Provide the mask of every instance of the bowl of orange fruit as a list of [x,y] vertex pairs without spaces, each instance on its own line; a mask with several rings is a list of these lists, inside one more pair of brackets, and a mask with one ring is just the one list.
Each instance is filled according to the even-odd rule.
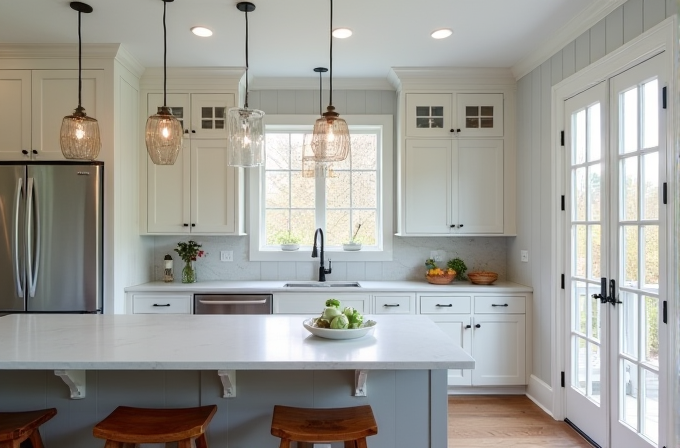
[[444,285],[451,283],[455,279],[456,275],[456,271],[451,268],[447,268],[443,269],[436,266],[435,262],[431,259],[427,259],[425,264],[427,268],[426,274],[425,276],[427,281],[432,284]]

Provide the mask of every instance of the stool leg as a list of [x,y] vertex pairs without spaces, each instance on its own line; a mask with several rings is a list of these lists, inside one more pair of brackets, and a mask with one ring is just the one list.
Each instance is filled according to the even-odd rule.
[[367,443],[366,438],[361,438],[356,440],[356,447],[359,448],[367,448]]
[[356,448],[356,446],[357,446],[355,441],[345,441],[344,444],[344,448]]
[[28,438],[31,442],[33,448],[44,448],[43,442],[40,434],[38,429],[34,429],[36,430],[32,431]]
[[283,437],[280,442],[279,448],[291,448],[291,441],[287,439],[283,439]]
[[297,447],[300,448],[314,448],[315,445],[313,443],[307,442],[297,442]]
[[204,433],[198,436],[195,440],[195,442],[196,448],[208,448],[207,438],[206,437]]
[[191,439],[189,438],[185,439],[183,439],[178,441],[178,448],[192,448]]
[[124,443],[111,440],[107,439],[105,443],[105,448],[125,448],[125,444]]

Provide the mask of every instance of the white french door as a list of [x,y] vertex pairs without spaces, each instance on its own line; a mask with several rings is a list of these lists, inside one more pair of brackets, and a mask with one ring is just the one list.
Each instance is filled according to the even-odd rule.
[[665,299],[666,217],[663,202],[663,181],[666,175],[666,115],[663,109],[662,90],[666,82],[662,55],[658,55],[581,93],[565,102],[566,209],[565,236],[565,286],[568,308],[565,378],[566,418],[601,447],[647,448],[659,446],[660,431],[667,424],[659,413],[660,405],[671,390],[664,374],[665,362],[666,327],[661,322],[662,303]]

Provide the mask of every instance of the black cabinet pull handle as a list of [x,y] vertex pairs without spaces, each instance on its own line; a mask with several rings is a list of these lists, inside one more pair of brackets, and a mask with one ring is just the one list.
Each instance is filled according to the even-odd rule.
[[172,305],[168,304],[155,304],[157,303],[153,304],[153,307],[169,307]]
[[23,153],[21,154],[28,155],[28,151],[26,150],[22,150],[21,152]]
[[450,228],[454,228],[457,226],[455,224],[451,224],[450,227]]
[[450,129],[451,134],[452,133],[455,133],[456,132],[455,129]]
[[460,223],[459,228],[462,228],[463,226],[463,224],[461,224]]
[[497,304],[492,304],[492,307],[506,307],[510,306],[506,303],[507,304],[501,304],[503,305]]
[[452,307],[452,304],[436,304],[436,307]]
[[463,328],[468,329],[472,328],[471,327],[471,325],[467,325]]
[[188,129],[185,129],[184,132],[186,134],[190,133],[189,132]]
[[192,222],[191,227],[195,227],[196,225],[197,224],[193,223]]
[[195,134],[197,132],[194,130],[190,131]]
[[459,133],[461,132],[461,129],[456,129],[456,132]]
[[188,227],[189,225],[186,223],[183,224],[184,227]]
[[475,327],[477,328],[481,328],[481,325],[480,324],[476,324]]
[[399,304],[384,304],[383,307],[398,307],[401,305]]

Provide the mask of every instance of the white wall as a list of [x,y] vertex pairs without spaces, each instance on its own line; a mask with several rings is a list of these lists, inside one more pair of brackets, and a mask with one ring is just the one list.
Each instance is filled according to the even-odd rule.
[[[533,311],[533,377],[551,387],[551,331],[550,324],[555,310],[551,309],[550,268],[550,219],[554,212],[553,208],[554,198],[550,197],[551,179],[550,152],[551,87],[584,68],[677,12],[676,0],[629,0],[531,72],[518,81],[517,106],[518,131],[517,146],[517,175],[518,183],[517,238],[508,240],[508,275],[510,280],[532,286],[534,290]],[[520,250],[530,250],[529,263],[520,263]]]

